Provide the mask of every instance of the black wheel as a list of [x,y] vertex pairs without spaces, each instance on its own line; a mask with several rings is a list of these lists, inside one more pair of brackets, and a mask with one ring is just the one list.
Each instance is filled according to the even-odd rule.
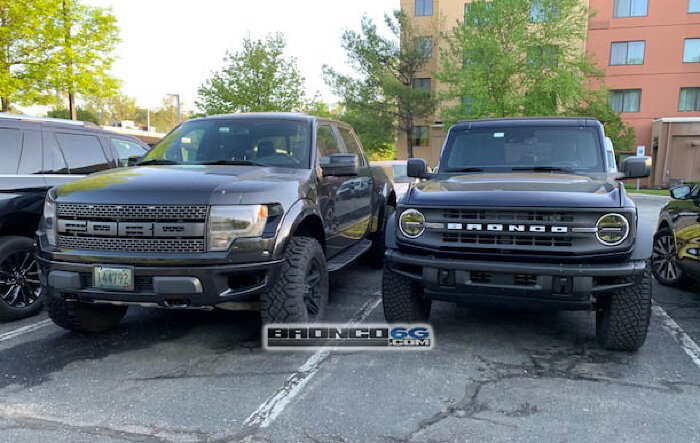
[[97,305],[65,300],[49,295],[46,299],[47,312],[54,323],[63,328],[71,331],[85,333],[101,333],[109,331],[119,324],[127,312],[127,306]]
[[375,267],[379,267],[383,266],[384,260],[384,255],[386,251],[386,242],[385,237],[387,224],[395,212],[395,207],[386,205],[385,212],[381,222],[382,223],[378,231],[372,236],[372,245],[368,253],[369,262]]
[[599,297],[596,308],[596,333],[599,344],[606,349],[630,351],[638,350],[645,342],[651,317],[652,295],[652,278],[649,264],[641,277],[628,277],[629,281],[634,281],[634,285],[617,290],[611,293]]
[[33,240],[25,237],[7,237],[0,240],[0,320],[14,320],[28,317],[34,315],[40,311],[42,304],[42,291],[39,278],[39,269],[34,253]]
[[652,272],[657,281],[666,286],[677,287],[683,287],[692,284],[692,280],[684,274],[678,263],[677,249],[673,232],[668,228],[664,228],[655,233],[652,258]]
[[271,288],[261,295],[261,314],[264,323],[312,323],[321,321],[324,317],[329,295],[329,284],[328,275],[324,252],[320,244],[316,239],[304,237],[293,237],[290,242],[285,253],[285,259],[281,273],[278,279]]
[[385,319],[390,323],[403,323],[426,322],[430,319],[431,300],[425,297],[421,286],[407,278],[397,274],[385,268],[383,275],[382,289],[383,293],[383,304]]

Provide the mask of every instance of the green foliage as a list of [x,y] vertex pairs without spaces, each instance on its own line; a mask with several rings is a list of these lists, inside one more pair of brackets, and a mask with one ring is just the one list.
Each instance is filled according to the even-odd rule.
[[362,20],[360,32],[346,31],[342,38],[342,46],[346,51],[355,76],[348,75],[324,65],[325,80],[342,99],[346,110],[346,118],[353,124],[363,140],[367,151],[381,153],[391,150],[398,130],[408,139],[408,155],[413,156],[412,133],[415,120],[427,118],[434,112],[436,102],[430,91],[412,87],[414,82],[425,69],[430,60],[425,55],[425,48],[415,43],[419,36],[407,18],[399,10],[392,16],[385,16],[385,24],[391,34],[388,38],[382,35],[373,21],[366,17]]
[[0,89],[1,111],[5,112],[10,111],[12,102],[24,105],[48,104],[53,98],[46,83],[47,75],[50,66],[48,60],[55,43],[54,35],[50,32],[52,24],[49,18],[54,16],[57,9],[57,2],[50,0],[1,0],[0,5]]
[[240,52],[232,53],[228,52],[224,60],[225,66],[221,71],[217,72],[199,88],[197,106],[210,115],[240,112],[291,111],[302,108],[304,94],[303,79],[298,71],[295,58],[284,58],[286,43],[281,33],[274,36],[267,36],[265,40],[244,39],[243,48]]
[[572,110],[572,115],[577,115],[594,117],[603,123],[605,130],[607,136],[611,138],[616,153],[624,153],[635,152],[635,133],[634,129],[623,122],[618,113],[614,112],[609,105],[608,98],[609,94],[607,88],[601,87],[598,91],[592,91],[588,102],[584,103],[577,109]]
[[[92,122],[98,125],[102,124],[99,120],[94,112],[78,107],[76,110],[77,116],[77,120],[81,121]],[[66,119],[71,119],[71,114],[70,110],[63,108],[56,109],[48,110],[47,117],[53,118]]]

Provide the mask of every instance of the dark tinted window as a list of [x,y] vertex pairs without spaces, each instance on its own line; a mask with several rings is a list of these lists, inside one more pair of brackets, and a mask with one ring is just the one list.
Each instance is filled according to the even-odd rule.
[[440,172],[458,172],[464,169],[474,168],[489,171],[508,171],[521,168],[547,167],[588,172],[604,172],[604,159],[599,143],[597,130],[590,128],[566,127],[503,127],[499,128],[458,129],[451,132],[442,158]]
[[316,143],[320,156],[320,164],[323,166],[331,164],[331,159],[333,155],[341,154],[340,146],[330,126],[325,125],[318,127]]
[[22,153],[18,173],[21,174],[37,174],[43,172],[43,164],[42,141],[41,132],[37,130],[27,129],[24,132]]
[[71,174],[88,174],[110,168],[108,162],[103,151],[101,144],[96,136],[88,135],[66,134],[56,134],[56,138],[64,156]]
[[202,164],[216,162],[251,162],[268,166],[303,168],[309,168],[309,134],[309,126],[306,122],[269,119],[249,119],[220,119],[198,120],[187,122],[170,134],[145,156],[144,161],[155,160],[167,160],[184,164]]
[[149,151],[142,146],[134,142],[115,138],[111,138],[112,145],[117,153],[118,159],[120,166],[124,167],[128,166],[129,158],[141,158]]
[[22,132],[16,129],[0,128],[0,158],[3,158],[0,162],[0,174],[16,174],[21,156],[22,146]]

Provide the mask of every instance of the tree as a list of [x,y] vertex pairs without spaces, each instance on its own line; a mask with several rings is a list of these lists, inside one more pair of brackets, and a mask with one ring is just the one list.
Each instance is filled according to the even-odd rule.
[[606,93],[601,81],[601,74],[585,51],[587,10],[579,0],[505,0],[491,1],[477,0],[468,4],[463,22],[454,27],[448,48],[442,53],[439,79],[448,87],[443,99],[447,102],[442,111],[444,121],[451,123],[464,118],[596,114],[619,126],[616,137],[622,135],[618,142],[623,142],[628,132],[613,112],[607,113],[600,105],[606,105]]
[[415,87],[415,81],[426,68],[429,61],[425,41],[420,38],[405,15],[397,10],[393,16],[385,16],[385,23],[391,35],[387,37],[380,35],[376,25],[367,17],[363,18],[360,32],[348,31],[343,34],[342,45],[346,51],[356,76],[346,75],[327,66],[323,67],[326,81],[342,99],[347,110],[347,115],[354,119],[360,133],[378,143],[380,150],[387,148],[397,131],[406,137],[409,158],[413,156],[413,129],[415,120],[427,118],[434,112],[436,102],[430,90]]
[[243,42],[243,50],[233,53],[227,52],[222,70],[214,73],[198,90],[199,98],[196,105],[210,115],[241,112],[288,111],[298,110],[302,107],[304,94],[304,81],[297,68],[295,58],[283,56],[286,45],[283,35],[279,33],[273,36],[269,35],[264,39],[253,40],[247,37]]
[[1,0],[0,8],[0,111],[9,113],[12,103],[32,105],[37,104],[46,104],[53,100],[46,83],[49,55],[54,46],[53,36],[48,18],[54,16],[57,9],[55,0]]
[[76,119],[76,95],[82,95],[96,97],[108,97],[117,92],[119,83],[110,73],[114,60],[112,53],[119,40],[117,21],[110,9],[83,5],[77,0],[61,0],[58,12],[53,19],[54,33],[60,36],[57,48],[54,52],[49,74],[50,81],[54,88],[68,98],[69,108],[72,119]]

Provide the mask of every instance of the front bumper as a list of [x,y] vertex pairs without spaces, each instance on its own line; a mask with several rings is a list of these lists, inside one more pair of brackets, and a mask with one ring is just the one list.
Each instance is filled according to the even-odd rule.
[[93,267],[102,263],[89,264],[51,260],[39,254],[38,259],[41,271],[40,276],[42,284],[48,295],[65,299],[89,302],[148,305],[169,308],[197,308],[212,307],[226,303],[235,302],[253,303],[259,301],[259,294],[267,289],[278,277],[283,261],[272,261],[248,264],[225,264],[202,266],[133,266],[135,285],[134,291],[125,292],[94,288],[92,284]]
[[423,286],[425,295],[433,299],[461,303],[511,304],[516,305],[531,304],[569,310],[579,310],[590,309],[596,294],[634,285],[635,280],[626,277],[642,276],[646,267],[646,261],[628,261],[616,263],[594,264],[526,263],[448,259],[408,254],[390,248],[385,255],[387,270],[419,282]]

